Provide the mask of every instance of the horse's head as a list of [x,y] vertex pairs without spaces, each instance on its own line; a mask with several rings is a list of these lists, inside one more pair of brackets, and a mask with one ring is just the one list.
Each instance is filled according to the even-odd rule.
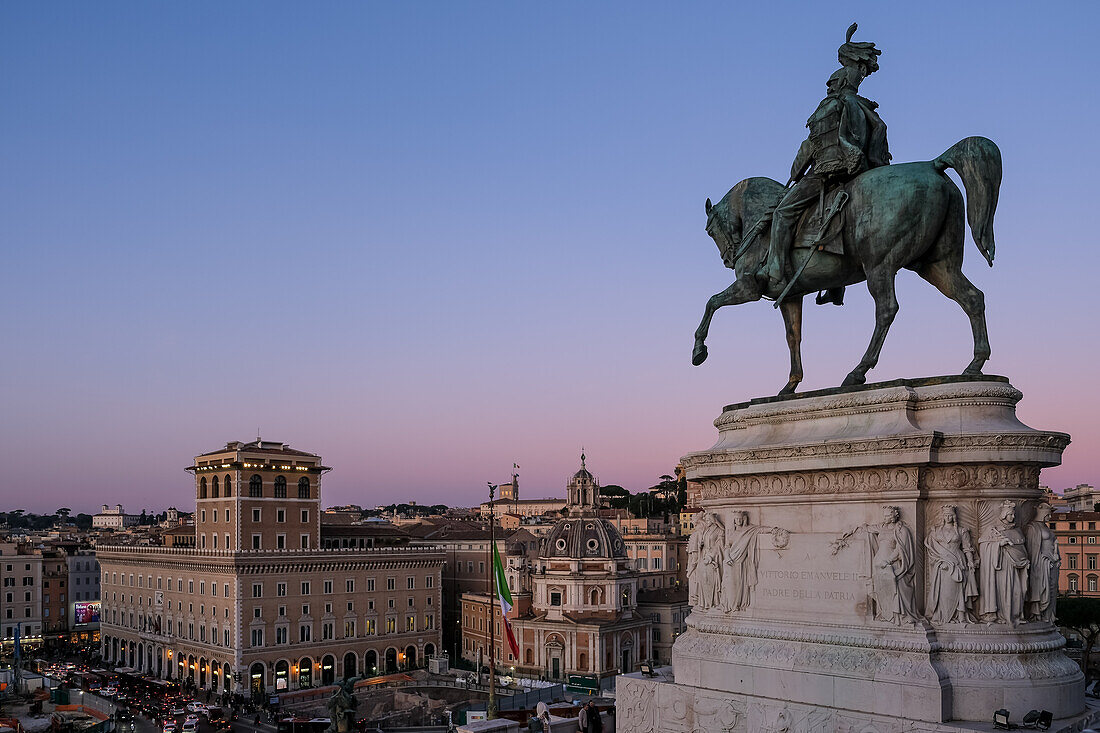
[[737,186],[729,192],[714,206],[708,197],[705,204],[705,210],[707,215],[706,232],[714,241],[718,248],[724,264],[730,269],[734,269],[734,258],[741,240],[741,222],[739,214],[731,212],[731,197],[736,196]]

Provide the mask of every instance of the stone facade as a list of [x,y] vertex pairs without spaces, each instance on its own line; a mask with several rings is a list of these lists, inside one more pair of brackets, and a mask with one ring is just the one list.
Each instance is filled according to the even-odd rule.
[[622,730],[833,730],[840,720],[866,730],[937,729],[951,721],[988,721],[995,709],[1009,707],[1016,719],[1031,708],[1051,710],[1060,720],[1078,717],[1085,711],[1081,672],[1063,653],[1064,641],[1052,623],[1057,584],[1057,553],[1038,482],[1040,468],[1057,464],[1069,438],[1065,434],[1034,430],[1017,421],[1014,408],[1022,395],[1002,378],[909,380],[728,406],[716,421],[720,437],[714,448],[683,457],[688,478],[700,483],[701,512],[689,542],[689,597],[693,610],[673,649],[674,681],[620,680],[618,703]]

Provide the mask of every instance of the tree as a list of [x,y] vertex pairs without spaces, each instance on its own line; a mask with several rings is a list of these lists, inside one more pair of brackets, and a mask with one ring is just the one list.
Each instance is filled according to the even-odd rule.
[[64,524],[68,522],[69,517],[71,513],[71,509],[67,507],[60,507],[54,514],[58,517],[59,523]]
[[1100,598],[1094,598],[1078,596],[1059,596],[1056,605],[1057,624],[1074,633],[1081,638],[1084,647],[1080,664],[1085,675],[1087,684],[1089,678],[1089,659],[1094,646],[1100,637]]

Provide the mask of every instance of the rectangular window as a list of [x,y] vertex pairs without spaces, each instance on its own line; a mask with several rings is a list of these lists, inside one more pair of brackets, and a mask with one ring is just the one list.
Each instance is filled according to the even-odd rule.
[[194,581],[192,580],[188,580],[188,592],[190,595],[194,595]]
[[376,634],[376,621],[372,619],[366,619],[365,622],[365,635],[370,636]]
[[301,523],[309,523],[309,510],[304,508],[301,512]]
[[219,514],[217,510],[213,510],[212,513],[212,521],[217,524]]
[[1092,570],[1097,570],[1097,555],[1093,554],[1087,555],[1087,569]]
[[434,630],[434,614],[427,614],[425,617],[425,624],[424,626],[425,630]]
[[284,625],[280,627],[276,627],[276,637],[275,644],[287,644],[287,629]]
[[387,579],[387,590],[395,590],[395,578],[391,577]]
[[1068,543],[1071,544],[1077,544],[1077,538],[1074,536],[1070,536],[1068,539]]
[[261,549],[261,534],[252,534],[252,549],[257,550]]
[[229,522],[230,520],[230,510],[225,508],[224,512],[224,516],[225,522]]
[[261,522],[261,508],[252,508],[252,522]]
[[309,596],[311,591],[310,590],[311,585],[309,581],[305,581],[301,583],[301,595],[305,596]]
[[276,537],[276,545],[277,549],[286,549],[286,534],[278,534]]
[[355,637],[355,621],[349,620],[344,622],[344,638],[351,638]]
[[367,592],[371,592],[375,591],[375,578],[367,578]]
[[276,511],[276,521],[279,523],[285,523],[285,509],[279,508]]
[[311,626],[307,625],[301,625],[299,628],[299,642],[307,642],[311,641]]
[[434,587],[434,576],[425,576],[425,587],[430,588]]
[[550,606],[562,606],[562,594],[559,592],[550,592]]
[[405,628],[406,632],[416,631],[416,626],[415,622],[416,618],[414,615],[408,615],[406,618],[406,623]]
[[323,594],[331,594],[333,591],[333,582],[330,580],[324,580],[323,583]]
[[206,510],[204,509],[202,510],[201,511],[201,520],[204,524],[206,521]]
[[388,618],[386,621],[386,633],[391,634],[396,632],[396,618]]
[[1068,565],[1068,569],[1077,569],[1077,565],[1078,563],[1076,555],[1067,555]]
[[347,593],[353,593],[355,589],[355,583],[354,579],[346,579],[345,584],[345,588]]
[[261,611],[262,611],[261,607],[258,606],[253,608],[253,616],[256,620],[261,618]]
[[280,583],[277,583],[277,596],[283,597],[287,595],[287,585],[284,581]]
[[407,589],[415,589],[415,576],[407,576]]
[[307,549],[310,547],[309,534],[301,534],[300,537],[300,549]]
[[322,640],[330,640],[334,639],[334,624],[331,622],[326,622],[322,624]]

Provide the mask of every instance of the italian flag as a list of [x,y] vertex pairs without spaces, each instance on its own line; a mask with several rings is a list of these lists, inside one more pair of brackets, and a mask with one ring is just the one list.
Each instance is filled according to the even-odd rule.
[[493,543],[493,569],[498,598],[506,636],[514,658],[519,660],[520,654],[518,646],[507,615],[513,609],[513,602],[501,560],[495,543]]

